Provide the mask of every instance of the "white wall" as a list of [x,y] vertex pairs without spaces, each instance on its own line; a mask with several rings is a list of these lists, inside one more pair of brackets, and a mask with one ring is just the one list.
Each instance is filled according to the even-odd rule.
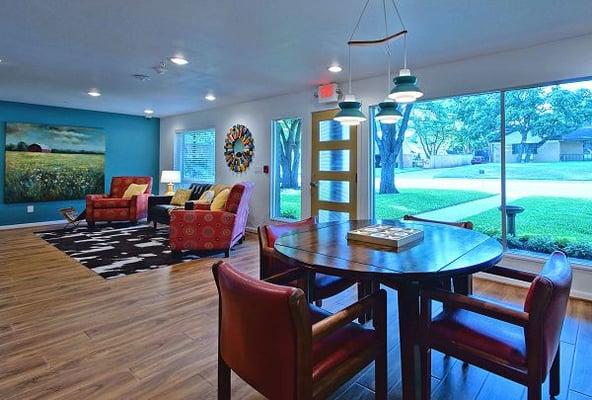
[[[278,118],[303,117],[302,167],[303,197],[303,217],[310,214],[309,188],[307,184],[310,180],[311,112],[323,109],[315,101],[312,88],[298,93],[254,101],[216,109],[169,117],[161,119],[161,140],[160,169],[170,169],[173,165],[173,144],[176,131],[186,129],[215,128],[217,136],[217,182],[231,183],[243,180],[255,181],[256,189],[251,205],[252,212],[247,225],[254,227],[269,220],[270,198],[269,175],[255,173],[254,167],[242,175],[231,173],[224,163],[223,144],[225,134],[231,126],[238,123],[246,125],[253,134],[255,142],[254,166],[271,165],[271,121]],[[464,94],[567,79],[592,76],[592,34],[528,48],[476,57],[451,63],[437,65],[415,70],[427,98]],[[369,191],[369,157],[368,124],[361,124],[358,148],[359,205],[358,218],[368,217]],[[353,82],[353,92],[363,101],[364,113],[368,113],[368,106],[380,102],[386,95],[386,78],[382,76]]]

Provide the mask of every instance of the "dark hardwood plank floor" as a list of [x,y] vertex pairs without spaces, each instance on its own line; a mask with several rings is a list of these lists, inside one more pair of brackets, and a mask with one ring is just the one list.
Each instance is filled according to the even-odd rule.
[[[207,258],[175,266],[106,281],[34,235],[31,229],[0,231],[0,399],[216,399],[216,371],[217,297],[210,267],[218,258]],[[569,314],[562,336],[562,390],[560,399],[577,400],[592,400],[592,303],[574,300],[569,303]],[[433,399],[462,399],[471,400],[522,399],[526,395],[523,387],[438,353],[433,353]],[[389,290],[389,398],[401,399],[396,296]],[[371,366],[334,394],[335,399],[373,399],[373,371]],[[258,252],[255,236],[251,236],[233,251],[230,261],[246,273],[258,276]],[[477,279],[475,292],[519,305],[525,294],[524,289]],[[233,399],[261,399],[259,395],[238,378],[233,376]],[[356,300],[354,288],[325,302],[324,307],[333,311]]]

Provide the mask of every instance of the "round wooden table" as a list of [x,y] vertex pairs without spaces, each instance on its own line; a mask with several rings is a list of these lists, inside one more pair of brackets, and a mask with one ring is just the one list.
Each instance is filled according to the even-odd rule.
[[[418,400],[422,398],[420,375],[421,370],[418,341],[420,316],[419,293],[421,283],[484,271],[493,266],[502,258],[503,248],[497,240],[475,231],[439,224],[406,221],[386,220],[379,221],[365,220],[325,223],[298,229],[278,239],[275,243],[275,249],[284,257],[294,260],[316,272],[346,277],[356,281],[369,280],[377,285],[381,283],[397,289],[398,296],[403,400]],[[397,226],[421,229],[424,233],[424,239],[410,246],[400,249],[346,240],[348,231],[374,224],[383,223]]]

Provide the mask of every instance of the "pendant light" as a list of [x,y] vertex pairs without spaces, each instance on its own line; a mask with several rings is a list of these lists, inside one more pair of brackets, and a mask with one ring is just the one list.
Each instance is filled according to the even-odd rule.
[[407,36],[405,33],[404,40],[404,68],[400,70],[399,75],[393,79],[394,86],[388,97],[393,100],[401,104],[406,104],[415,102],[418,99],[424,95],[417,84],[417,77],[411,74],[411,72],[407,67]]
[[366,0],[366,2],[348,41],[348,71],[349,75],[348,84],[348,93],[341,102],[338,103],[340,110],[335,116],[334,120],[339,122],[343,125],[350,126],[355,126],[366,120],[366,117],[361,110],[362,103],[356,99],[352,92],[352,86],[351,82],[352,78],[351,57],[351,41],[357,30],[368,5],[370,0]]
[[348,58],[349,80],[349,88],[348,93],[339,104],[340,111],[335,115],[334,120],[339,122],[343,125],[350,126],[356,126],[367,119],[361,110],[361,102],[357,100],[351,92],[351,48],[348,46]]
[[[379,112],[376,114],[375,119],[382,124],[396,124],[402,117],[402,113],[398,110],[397,105],[392,99],[387,98],[383,102],[379,103]],[[387,42],[385,49],[387,57],[387,92],[390,86],[391,73],[390,56],[391,58],[390,44]],[[386,9],[386,0],[383,0],[383,6],[385,29],[385,36],[388,36],[388,25]]]

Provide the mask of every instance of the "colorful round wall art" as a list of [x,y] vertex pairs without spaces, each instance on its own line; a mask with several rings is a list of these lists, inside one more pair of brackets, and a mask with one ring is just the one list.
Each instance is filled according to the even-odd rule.
[[241,173],[247,170],[252,160],[254,153],[254,140],[252,134],[246,126],[238,124],[230,128],[226,136],[224,150],[225,159],[227,164],[232,171],[239,173]]

